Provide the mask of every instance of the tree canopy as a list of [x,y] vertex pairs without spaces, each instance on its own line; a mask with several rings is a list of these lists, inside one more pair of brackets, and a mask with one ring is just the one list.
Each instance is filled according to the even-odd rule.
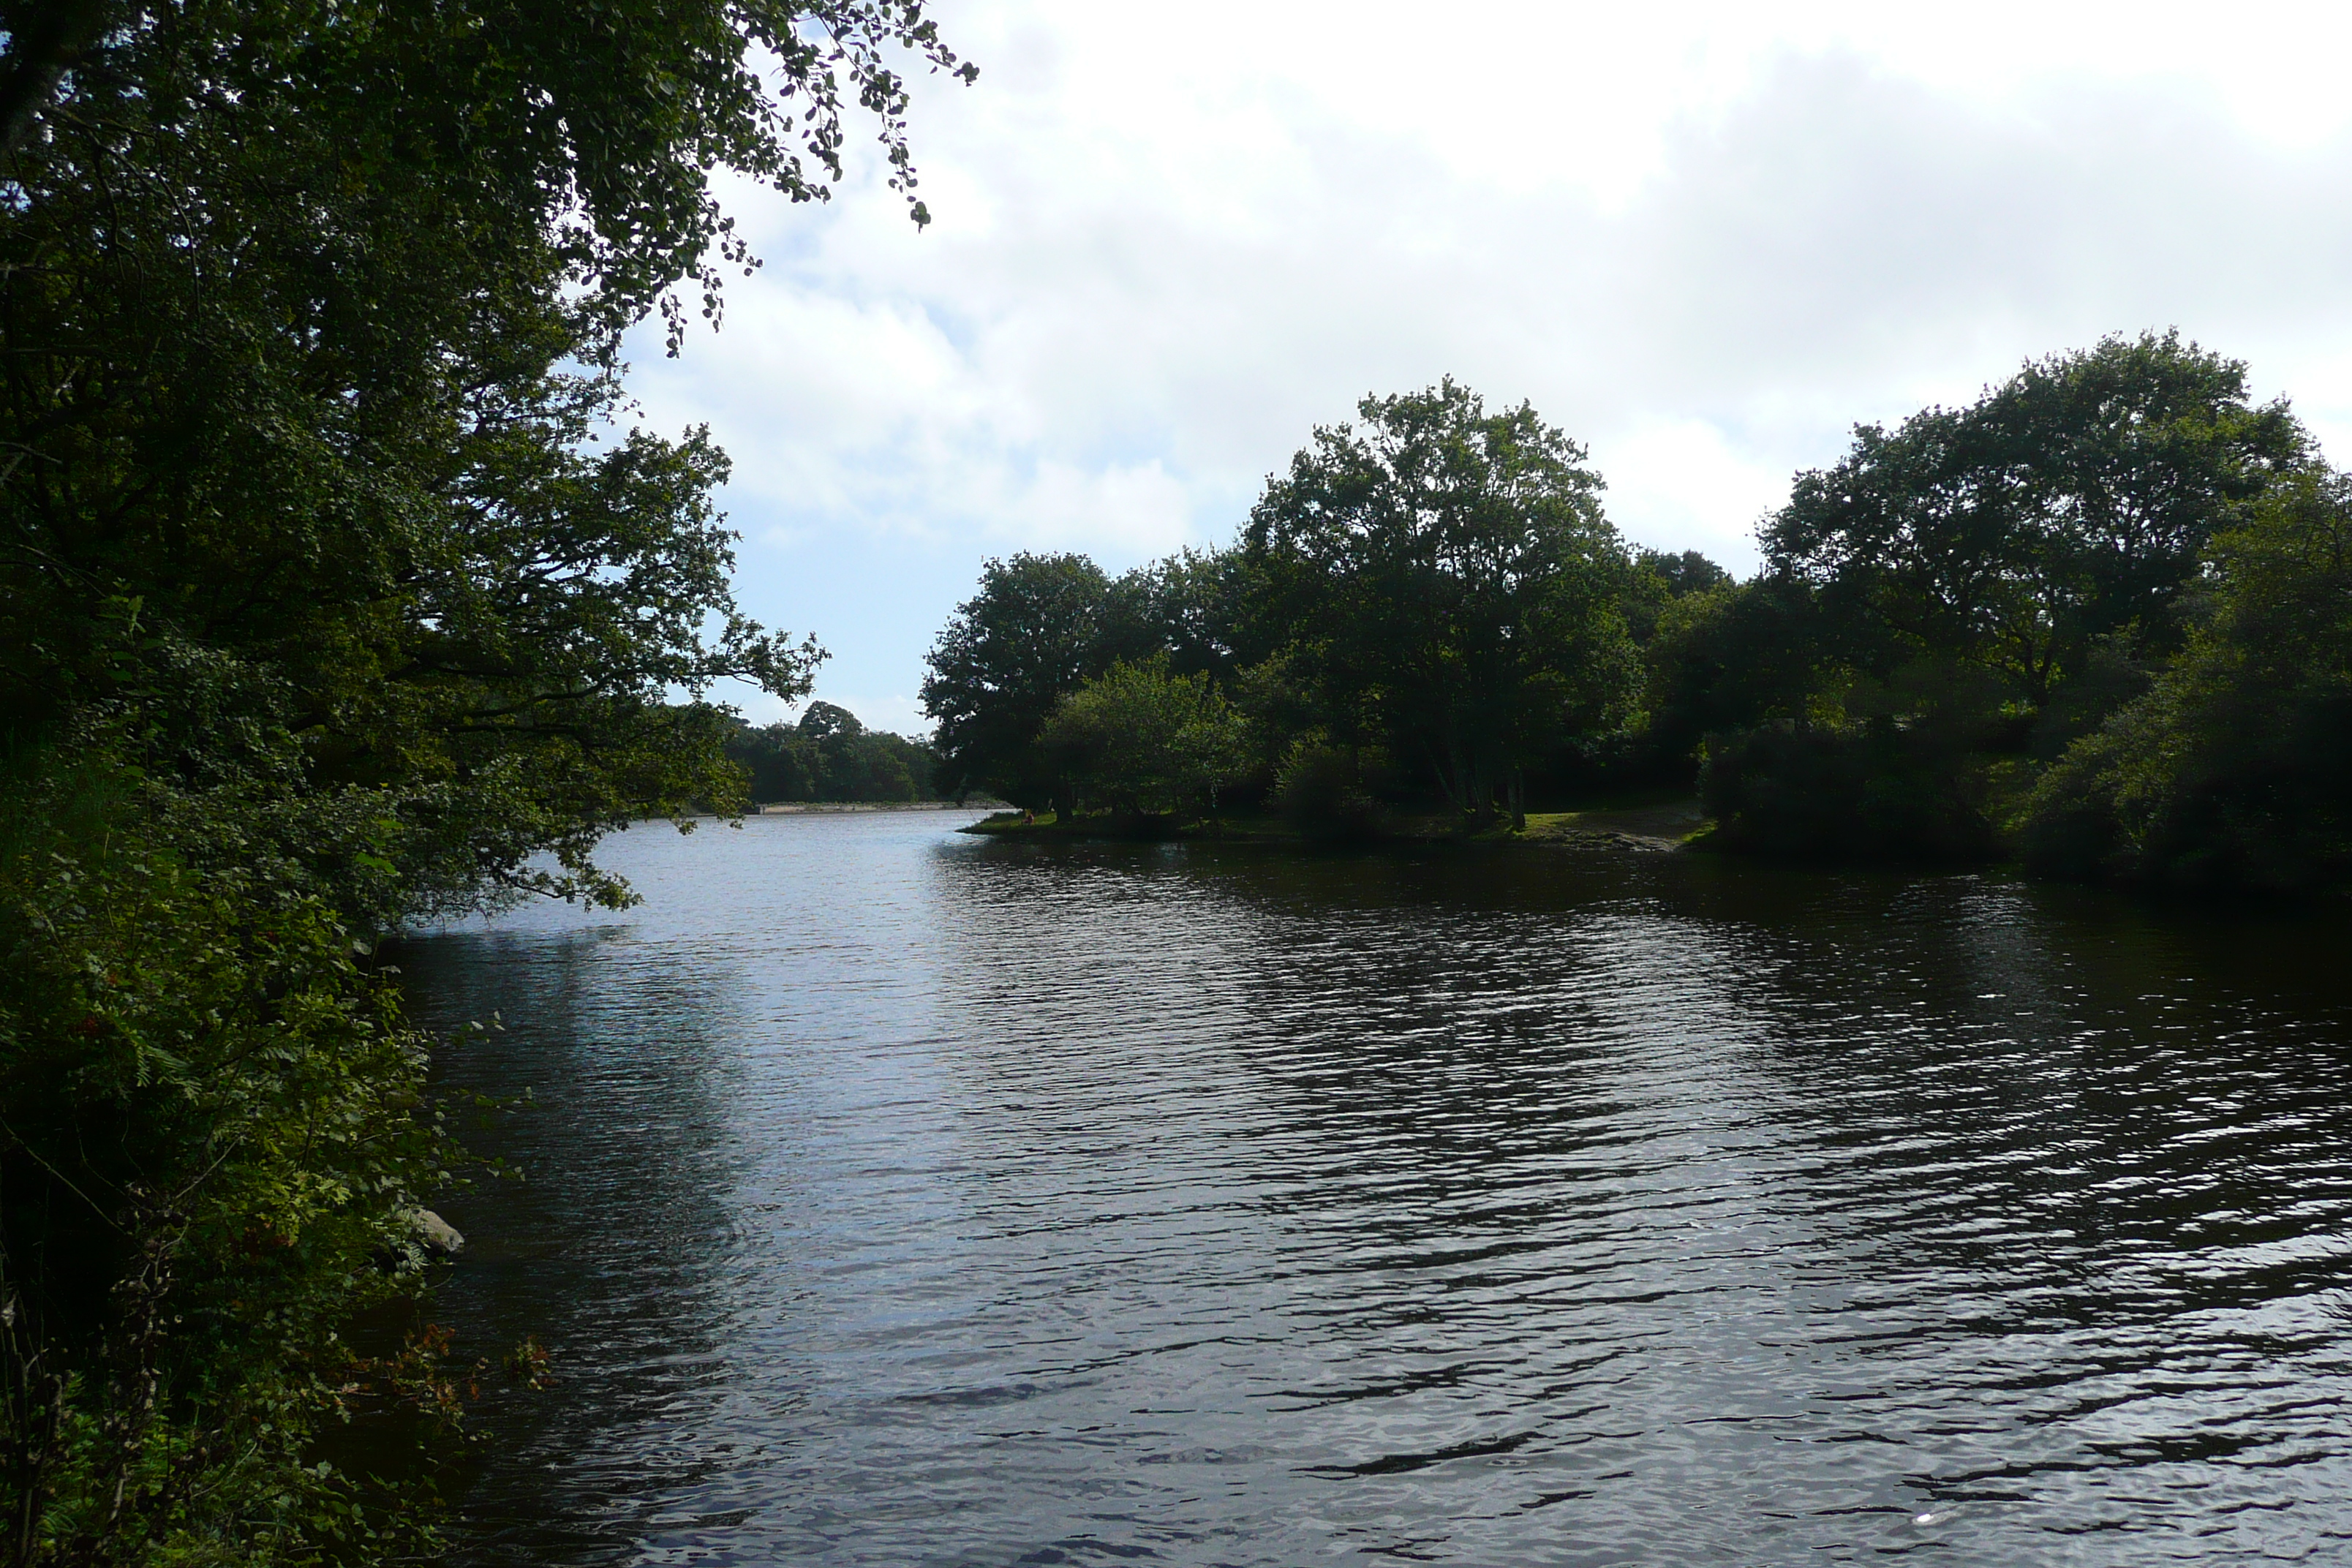
[[[369,790],[400,827],[389,847],[419,900],[446,903],[501,886],[612,893],[583,860],[595,836],[630,816],[723,794],[717,714],[667,700],[732,677],[797,695],[814,658],[741,618],[729,597],[729,538],[709,500],[727,467],[707,437],[613,429],[620,331],[665,299],[678,331],[682,284],[717,310],[717,258],[750,265],[709,186],[719,167],[751,174],[795,200],[818,199],[839,171],[847,103],[872,112],[908,198],[904,82],[883,52],[894,41],[935,68],[964,72],[917,5],[870,0],[799,6],[649,0],[583,13],[507,5],[96,5],[63,34],[8,15],[11,81],[58,79],[21,99],[0,247],[0,316],[10,349],[0,415],[8,597],[0,610],[0,715],[20,731],[50,728],[117,695],[129,658],[170,684],[192,658],[265,726],[299,739],[291,761],[315,793]],[[553,847],[569,875],[530,870],[530,856]]]
[[1362,401],[1359,426],[1321,426],[1254,508],[1244,536],[1245,559],[1266,584],[1260,615],[1287,627],[1300,667],[1342,732],[1382,739],[1428,769],[1458,809],[1488,810],[1498,786],[1516,791],[1521,767],[1549,734],[1616,721],[1636,673],[1622,608],[1631,562],[1600,507],[1601,479],[1585,466],[1585,451],[1525,405],[1490,416],[1477,395],[1449,380],[1424,392]]
[[746,175],[794,202],[824,197],[854,126],[870,125],[919,225],[901,64],[970,79],[917,0],[627,0],[588,7],[373,0],[0,0],[0,1500],[12,1562],[256,1562],[426,1552],[420,1510],[384,1510],[310,1451],[349,1389],[434,1388],[429,1345],[389,1367],[361,1365],[337,1333],[356,1308],[416,1284],[403,1214],[456,1176],[459,1152],[434,1130],[425,1049],[367,956],[399,921],[533,892],[625,901],[589,853],[615,826],[741,795],[714,685],[732,678],[799,697],[819,654],[741,616],[729,586],[731,537],[712,500],[727,463],[704,433],[629,429],[620,380],[623,331],[658,310],[675,344],[696,310],[716,320],[724,272],[755,265],[715,195],[722,175]]
[[[1370,795],[1402,762],[1471,817],[1524,805],[1524,773],[1624,729],[1640,671],[1631,623],[1635,609],[1725,576],[1701,556],[1658,557],[1638,569],[1604,517],[1582,449],[1525,406],[1491,416],[1475,394],[1449,381],[1420,394],[1363,401],[1360,426],[1325,426],[1266,489],[1241,538],[1228,548],[1184,551],[1113,579],[1083,557],[1027,555],[992,562],[930,650],[923,700],[937,722],[944,788],[990,788],[1022,805],[1074,810],[1085,800],[1159,813],[1229,785],[1254,801],[1278,790],[1296,813],[1330,809],[1351,833],[1371,819]],[[1172,762],[1179,736],[1213,732],[1216,766]]]
[[1242,776],[1248,766],[1244,724],[1208,674],[1173,674],[1163,652],[1141,663],[1118,662],[1061,700],[1040,732],[1039,744],[1068,774],[1085,779],[1099,799],[1127,814],[1176,816],[1213,808],[1218,788]]
[[810,702],[797,721],[760,727],[740,726],[728,742],[728,756],[745,771],[750,796],[754,802],[902,802],[933,798],[937,759],[929,742],[867,729],[853,713],[833,702]]
[[1880,672],[1925,653],[1960,656],[1994,672],[2036,706],[2084,663],[2094,639],[2122,632],[2160,651],[2178,647],[2182,629],[2173,611],[2208,542],[2304,455],[2304,436],[2283,405],[2251,405],[2242,366],[2167,334],[2107,339],[2093,349],[2032,363],[1966,409],[1927,408],[1894,430],[1859,426],[1851,454],[1832,468],[1798,475],[1790,500],[1761,532],[1768,570],[1811,584],[1847,628],[1855,658]]
[[[2222,562],[2213,548],[2311,468],[2307,437],[2284,404],[2252,405],[2243,366],[2168,333],[2108,338],[2091,349],[2032,362],[1964,409],[1927,408],[1890,430],[1861,426],[1849,456],[1833,468],[1797,475],[1790,501],[1759,531],[1771,596],[1785,606],[1780,658],[1749,661],[1775,673],[1769,694],[1750,676],[1717,681],[1708,702],[1683,699],[1685,711],[1702,709],[1723,737],[1708,763],[1709,799],[1731,837],[1811,853],[1866,841],[1874,851],[1992,854],[2012,835],[2017,793],[2042,764],[2131,702],[2193,637]],[[1679,670],[1686,689],[1702,643],[1734,623],[1685,622],[1654,653],[1653,668]],[[1739,732],[1778,715],[1811,731],[1802,742]],[[1776,783],[1799,765],[1819,774],[1808,788]]]
[[[1696,786],[1716,820],[1716,846],[1815,857],[1975,860],[2017,855],[2037,869],[2170,886],[2306,891],[2352,883],[2352,702],[2344,694],[2352,585],[2344,576],[2347,481],[2324,463],[2284,400],[2256,404],[2243,366],[2168,331],[2031,361],[1967,405],[1859,427],[1839,463],[1794,476],[1790,500],[1758,527],[1764,571],[1742,583],[1696,552],[1627,551],[1601,510],[1601,483],[1579,446],[1524,405],[1496,415],[1457,383],[1360,403],[1357,422],[1321,427],[1265,489],[1232,547],[1189,552],[1112,580],[1073,556],[996,565],[932,654],[936,692],[969,754],[1019,758],[1035,797],[1137,807],[1139,779],[1171,773],[1139,762],[1182,678],[1200,678],[1240,720],[1225,797],[1273,807],[1309,836],[1370,837],[1435,805],[1472,826],[1527,795]],[[1049,581],[1067,587],[1051,633],[1031,605]]]
[[2274,488],[2240,525],[2214,541],[2216,574],[2205,616],[2190,631],[2183,655],[2157,677],[2149,690],[2072,746],[2035,784],[2022,813],[2022,846],[2030,862],[2048,869],[2183,889],[2309,892],[2352,880],[2352,478],[2315,466]]
[[1020,805],[1045,805],[1055,793],[1056,769],[1037,745],[1037,734],[1062,699],[1104,666],[1104,612],[1110,579],[1090,561],[1076,554],[1023,554],[985,563],[978,595],[960,606],[928,656],[929,671],[919,690],[925,710],[935,721],[942,787],[954,794],[989,789]]

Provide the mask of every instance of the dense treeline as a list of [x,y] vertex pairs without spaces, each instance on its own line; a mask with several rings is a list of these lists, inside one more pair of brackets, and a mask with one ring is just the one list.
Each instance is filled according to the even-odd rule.
[[992,789],[1023,805],[1187,818],[1223,800],[1265,803],[1323,832],[1375,832],[1383,812],[1444,810],[1473,825],[1523,816],[1527,798],[1639,784],[1698,788],[1727,847],[1806,856],[1963,859],[2014,856],[2044,871],[2163,885],[2308,890],[2352,874],[2344,762],[2352,752],[2352,617],[2343,556],[2352,486],[2326,466],[2284,404],[2253,405],[2242,366],[2168,334],[2146,334],[2030,363],[1965,408],[1925,410],[1891,429],[1864,426],[1834,468],[1797,475],[1789,502],[1759,526],[1763,571],[1740,583],[1701,557],[1630,550],[1606,521],[1583,451],[1524,407],[1498,416],[1455,384],[1362,403],[1358,424],[1318,429],[1226,549],[1184,554],[1115,579],[1071,555],[994,562],[933,648],[924,699],[937,720],[943,784]]
[[866,729],[856,716],[838,705],[817,700],[809,704],[796,722],[754,727],[740,724],[727,742],[727,755],[743,770],[751,800],[760,804],[798,802],[905,802],[933,799],[935,756],[928,742]]
[[1363,827],[1385,803],[1438,801],[1473,820],[1523,810],[1529,786],[1555,787],[1627,768],[1622,742],[1637,719],[1643,647],[1680,596],[1706,592],[1723,574],[1701,559],[1630,552],[1603,515],[1584,450],[1525,406],[1494,414],[1469,390],[1449,382],[1420,394],[1365,400],[1359,425],[1326,427],[1266,489],[1239,541],[1223,552],[1187,552],[1112,580],[1083,557],[1027,555],[988,564],[977,596],[962,606],[932,649],[922,698],[934,719],[943,786],[989,789],[1018,803],[1075,812],[1089,802],[1163,816],[1203,810],[1219,792],[1278,804],[1312,826]]
[[368,1361],[341,1337],[355,1309],[416,1289],[413,1215],[454,1170],[425,1083],[426,1050],[370,952],[401,921],[536,894],[625,901],[588,852],[614,826],[741,795],[728,711],[692,695],[728,677],[801,696],[814,656],[744,621],[729,599],[729,540],[709,500],[726,462],[699,433],[674,441],[616,426],[620,333],[651,310],[716,310],[717,264],[748,262],[710,189],[722,165],[806,200],[838,174],[845,99],[877,115],[904,189],[903,85],[880,51],[954,66],[909,0],[631,0],[593,7],[186,0],[148,5],[4,1],[0,22],[0,1556],[12,1563],[311,1562],[421,1550],[424,1510],[321,1460],[316,1436],[370,1405],[439,1405],[431,1342]]

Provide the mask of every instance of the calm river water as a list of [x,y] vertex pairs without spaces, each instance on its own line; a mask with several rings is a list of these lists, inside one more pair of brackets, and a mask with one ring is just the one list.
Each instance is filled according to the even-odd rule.
[[954,836],[961,815],[790,817],[616,837],[605,855],[648,899],[625,917],[539,910],[405,944],[399,962],[429,1021],[505,1020],[445,1054],[448,1088],[536,1100],[475,1140],[528,1172],[446,1204],[471,1244],[436,1310],[482,1354],[533,1331],[555,1352],[556,1387],[498,1399],[458,1536],[472,1563],[1300,1564],[1375,1559],[1475,1565],[2352,1562],[2352,990],[2341,926],[2203,915],[1973,876],[1830,875],[1632,852],[1317,857],[1204,847],[1020,847]]

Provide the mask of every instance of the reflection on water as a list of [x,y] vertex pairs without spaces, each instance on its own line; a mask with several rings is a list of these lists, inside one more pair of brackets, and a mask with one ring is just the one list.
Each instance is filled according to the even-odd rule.
[[954,837],[950,816],[772,818],[687,837],[639,830],[607,847],[650,901],[624,918],[543,910],[409,943],[402,959],[422,1012],[442,1026],[500,1012],[508,1026],[448,1052],[450,1087],[537,1100],[485,1138],[530,1173],[448,1205],[471,1245],[440,1310],[484,1351],[538,1332],[565,1381],[505,1421],[466,1506],[462,1552],[473,1563],[1299,1563],[1370,1557],[1458,1563],[2200,1563],[2352,1557],[2352,1130],[2338,931],[2305,921],[2258,927],[1973,877],[1831,876],[1667,856],[1320,858],[1182,847],[1028,847]]

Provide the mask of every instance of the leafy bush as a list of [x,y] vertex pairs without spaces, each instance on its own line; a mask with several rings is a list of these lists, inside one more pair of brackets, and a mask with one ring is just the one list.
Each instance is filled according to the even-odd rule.
[[1384,816],[1370,786],[1362,753],[1356,749],[1339,748],[1311,735],[1294,742],[1277,772],[1272,803],[1292,826],[1308,837],[1339,839],[1370,838],[1379,834]]
[[2316,469],[2281,488],[2249,525],[2217,541],[2210,617],[2150,690],[2073,745],[2035,787],[2022,812],[2020,838],[2030,865],[2046,871],[2173,887],[2306,892],[2352,880],[2352,480]]
[[1999,847],[1989,812],[1990,773],[1985,760],[1952,743],[1950,732],[1884,716],[1844,727],[1772,725],[1709,740],[1700,775],[1701,799],[1717,821],[1717,841],[1727,847],[1831,859],[1904,858],[1976,859],[1994,855]]
[[1062,700],[1040,735],[1040,743],[1087,795],[1129,813],[1159,815],[1195,813],[1213,807],[1217,787],[1242,773],[1247,764],[1244,721],[1206,675],[1173,675],[1164,656],[1139,664],[1118,663]]
[[15,1561],[301,1561],[334,1543],[361,1555],[421,1542],[428,1513],[379,1498],[307,1451],[321,1424],[342,1418],[368,1379],[338,1333],[355,1309],[411,1289],[400,1217],[451,1177],[438,1123],[414,1114],[425,1096],[425,1040],[402,1024],[388,981],[361,967],[368,943],[320,899],[218,852],[257,833],[235,798],[173,796],[137,779],[120,755],[84,750],[76,764],[20,753],[8,781],[19,809],[0,854],[0,1198],[7,1241],[0,1294],[0,1373],[10,1414],[11,1461],[0,1473],[0,1512],[13,1522]]

